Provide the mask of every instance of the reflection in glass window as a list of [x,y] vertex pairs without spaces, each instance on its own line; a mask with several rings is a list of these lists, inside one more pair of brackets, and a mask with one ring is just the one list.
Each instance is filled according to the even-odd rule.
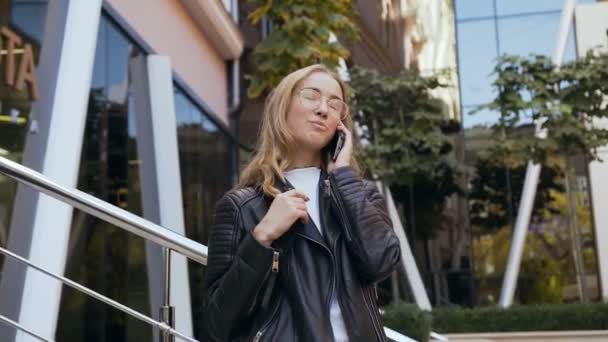
[[[468,181],[469,222],[472,235],[472,254],[474,261],[477,304],[483,305],[496,305],[499,296],[511,241],[513,223],[516,218],[526,173],[527,161],[514,158],[498,158],[483,151],[494,142],[494,134],[489,127],[498,121],[499,113],[483,110],[473,115],[468,113],[479,105],[493,100],[495,95],[491,85],[496,76],[491,74],[497,56],[505,53],[526,56],[533,54],[553,55],[560,22],[561,0],[550,1],[496,0],[499,18],[486,20],[463,19],[459,14],[458,31],[459,73],[461,83],[465,145],[465,162],[473,174]],[[528,230],[515,301],[522,304],[578,302],[577,278],[572,255],[572,233],[568,224],[568,209],[565,192],[564,166],[559,157],[542,167],[530,225]],[[586,186],[586,163],[581,160],[575,161],[577,184],[572,186],[577,200],[578,235],[582,238],[584,266],[588,286],[587,295],[592,300],[598,300],[597,269],[592,229],[592,221]],[[534,135],[534,126],[526,115],[513,134],[520,135]],[[570,30],[563,61],[575,59],[574,35]],[[455,0],[458,9],[467,2]],[[498,38],[494,30],[495,23],[498,28]],[[478,4],[483,8],[484,1]]]
[[564,0],[535,0],[531,1],[527,0],[496,0],[497,8],[497,12],[498,16],[529,13],[534,12],[560,11],[564,3]]
[[[27,135],[29,121],[33,100],[28,91],[21,91],[10,85],[0,82],[0,156],[16,161],[21,161]],[[47,9],[47,1],[34,1],[28,6],[22,3],[4,0],[0,2],[0,25],[6,26],[21,38],[23,43],[29,44],[33,49],[34,64],[38,64]],[[5,246],[8,238],[13,207],[17,186],[16,182],[0,174],[0,245]],[[23,54],[15,52],[15,66],[19,66]],[[4,65],[0,70],[0,79],[5,80],[5,70]],[[6,55],[1,55],[2,61],[6,60]],[[0,255],[0,262],[4,259]]]
[[10,6],[12,7],[11,16],[11,23],[15,29],[35,40],[42,43],[44,27],[46,20],[47,4],[48,0],[34,0],[30,1],[18,0],[12,0]]
[[464,106],[478,105],[491,101],[494,96],[491,86],[491,75],[497,54],[494,24],[494,20],[485,20],[481,21],[464,22],[458,24],[458,45],[459,69],[461,86],[462,100]]
[[[210,231],[215,204],[231,186],[231,176],[229,142],[226,135],[209,119],[207,115],[188,98],[181,89],[175,87],[175,101],[177,121],[179,158],[182,181],[182,191],[186,232],[187,237],[207,245]],[[205,277],[205,268],[193,262],[189,262],[189,270],[190,282],[192,289],[191,294],[193,317],[193,323],[195,335],[203,330],[203,293],[202,289]]]
[[[130,82],[128,66],[130,59],[144,53],[118,31],[115,25],[106,17],[102,17],[99,28],[91,89],[89,97],[78,184],[78,188],[114,205],[138,215],[142,215],[138,159],[135,132],[133,102],[127,91]],[[144,239],[76,210],[74,210],[66,269],[67,276],[90,288],[146,314],[150,313]],[[69,288],[64,288],[57,331],[57,340],[74,341],[148,341],[152,339],[152,330],[149,326],[91,298]]]
[[494,7],[493,0],[455,0],[455,5],[457,20],[486,17],[494,17]]
[[560,23],[560,13],[554,14],[540,15],[499,19],[498,26],[501,53],[513,54],[526,56],[530,54],[539,54],[552,56],[554,51]]
[[[564,4],[564,0],[535,0],[531,1],[527,0],[496,0],[498,16],[524,14],[538,12],[560,12]],[[596,0],[576,0],[577,5],[596,2]]]

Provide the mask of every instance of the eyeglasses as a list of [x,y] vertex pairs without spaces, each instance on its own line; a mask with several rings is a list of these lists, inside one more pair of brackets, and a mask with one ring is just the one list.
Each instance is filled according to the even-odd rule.
[[[299,91],[298,96],[302,105],[310,109],[317,109],[322,105],[323,96],[320,91],[313,88],[304,88]],[[328,114],[337,119],[344,120],[348,115],[348,107],[346,103],[341,100],[337,98],[332,98],[327,100]]]

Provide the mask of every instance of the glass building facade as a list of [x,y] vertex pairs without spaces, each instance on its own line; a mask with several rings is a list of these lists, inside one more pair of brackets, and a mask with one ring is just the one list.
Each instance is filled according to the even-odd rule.
[[[19,90],[3,81],[0,85],[0,156],[19,162],[22,157],[26,136],[28,132],[28,119],[34,99],[30,93]],[[0,26],[18,36],[21,40],[13,56],[16,66],[21,62],[23,54],[22,46],[28,44],[32,47],[34,62],[37,66],[39,58],[46,13],[46,1],[15,1],[0,0]],[[9,232],[14,198],[17,187],[15,183],[4,176],[0,174],[0,244],[6,245]],[[0,71],[0,79],[6,80],[8,71],[7,62],[8,55],[3,53]],[[3,32],[3,40],[7,38]]]
[[[104,10],[99,24],[92,80],[90,88],[77,188],[94,196],[137,215],[142,216],[140,168],[141,164],[138,156],[131,60],[151,52],[139,44]],[[187,237],[207,245],[213,210],[218,199],[233,186],[236,168],[233,164],[232,144],[229,132],[176,80],[174,84],[174,97],[185,228]],[[145,240],[78,210],[74,210],[65,273],[66,277],[124,304],[151,317],[149,285],[147,274]],[[61,341],[149,341],[154,338],[151,326],[64,285],[55,340]],[[0,155],[19,162],[23,153],[26,137],[31,126],[29,115],[34,100],[27,92],[19,91],[0,82]],[[47,1],[0,0],[0,25],[11,29],[32,46],[37,64],[47,13]],[[200,339],[202,328],[202,288],[206,269],[197,263],[189,262],[189,269],[194,337]],[[17,183],[0,174],[0,245],[6,246]],[[2,66],[0,77],[6,77]]]
[[[525,163],[512,167],[496,166],[479,156],[492,140],[491,126],[498,122],[499,114],[485,109],[475,113],[470,113],[479,106],[494,100],[496,94],[492,86],[495,77],[492,73],[497,57],[505,54],[527,56],[534,54],[552,56],[555,49],[563,1],[559,0],[524,1],[520,0],[454,0],[457,38],[458,70],[460,83],[462,122],[465,149],[464,162],[472,175],[468,180],[468,219],[470,227],[470,278],[465,282],[473,295],[466,304],[479,305],[495,305],[499,298],[525,175]],[[574,248],[570,229],[564,176],[562,170],[543,167],[525,245],[517,287],[515,302],[524,304],[577,302],[581,300],[577,287],[577,274],[572,252]],[[588,189],[587,165],[581,158],[574,159],[576,182],[574,189],[577,205],[578,233],[581,238],[580,246],[584,260],[584,269],[578,272],[584,275],[587,286],[584,293],[588,300],[598,300],[599,295],[595,247]],[[564,63],[576,58],[574,31],[570,31],[564,56]],[[534,125],[525,119],[518,123],[516,134],[529,135],[534,134]],[[455,293],[446,294],[459,304]],[[577,1],[581,4],[594,1]]]

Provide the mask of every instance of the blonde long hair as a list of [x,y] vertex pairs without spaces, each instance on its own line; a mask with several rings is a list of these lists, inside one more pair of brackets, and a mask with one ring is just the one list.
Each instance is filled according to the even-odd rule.
[[[284,180],[283,173],[290,165],[289,154],[294,149],[295,141],[293,135],[287,125],[287,119],[288,109],[293,98],[294,92],[302,81],[313,73],[318,72],[326,73],[336,80],[340,86],[345,103],[347,100],[346,86],[336,74],[323,65],[315,64],[295,71],[283,78],[276,88],[271,91],[266,100],[264,108],[258,144],[253,158],[241,173],[239,187],[259,186],[266,195],[273,197],[280,192],[274,185],[276,179]],[[360,169],[353,146],[353,153],[349,164],[360,174]],[[348,114],[343,123],[352,133],[353,124],[352,117]],[[328,160],[325,154],[322,158],[322,169],[327,172]]]

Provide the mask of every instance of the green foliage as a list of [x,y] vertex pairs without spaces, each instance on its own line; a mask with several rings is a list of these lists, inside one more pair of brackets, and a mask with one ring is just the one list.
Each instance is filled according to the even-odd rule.
[[505,309],[494,307],[488,307],[468,309],[462,308],[437,308],[430,312],[421,311],[418,307],[412,304],[394,304],[384,308],[383,323],[388,327],[402,333],[407,336],[422,342],[428,341],[431,330],[440,333],[468,333],[501,332],[552,331],[581,330],[601,330],[608,329],[608,304],[572,304],[516,306]]
[[413,304],[394,304],[384,308],[383,322],[387,327],[400,332],[408,337],[420,342],[428,342],[430,337],[431,325],[431,315],[429,312],[423,311]]
[[350,85],[352,89],[351,114],[362,129],[360,136],[362,142],[361,157],[366,166],[376,176],[391,186],[395,199],[403,203],[410,209],[405,212],[409,224],[424,228],[416,231],[430,234],[444,219],[440,214],[446,197],[462,191],[458,185],[458,178],[463,174],[463,169],[451,156],[453,144],[449,134],[458,130],[460,125],[447,119],[443,113],[444,103],[430,95],[430,91],[444,86],[434,77],[422,77],[418,74],[405,72],[395,75],[383,75],[376,71],[355,67],[350,70]]
[[[434,77],[425,78],[413,73],[403,73],[396,75],[383,75],[373,70],[356,67],[351,70],[350,85],[353,91],[353,95],[351,112],[355,120],[363,129],[360,138],[370,143],[362,145],[362,159],[375,175],[391,185],[411,185],[421,179],[439,180],[447,178],[447,183],[455,184],[455,178],[461,171],[452,159],[448,158],[453,145],[448,134],[458,130],[457,124],[446,119],[443,113],[443,103],[429,94],[430,90],[444,86]],[[456,191],[455,187],[446,186],[446,191],[452,193]]]
[[[498,145],[493,145],[481,154],[475,164],[476,175],[472,180],[469,194],[470,216],[470,221],[477,233],[486,233],[494,231],[513,223],[522,193],[527,163],[525,156],[506,152],[504,148]],[[563,191],[563,186],[558,180],[564,175],[560,167],[554,165],[550,167],[543,167],[541,170],[534,203],[535,215],[546,208],[551,199],[551,191]]]
[[597,330],[608,329],[608,304],[563,304],[559,305],[517,306],[506,309],[491,307],[468,309],[452,309],[438,308],[432,312],[433,319],[432,330],[441,333],[464,333],[487,332],[544,331],[585,330]]
[[302,67],[321,62],[331,68],[337,67],[340,58],[347,58],[349,54],[345,47],[338,41],[330,41],[330,33],[352,40],[358,39],[358,28],[354,23],[355,11],[351,0],[335,0],[331,1],[319,0],[249,0],[259,5],[249,16],[252,23],[257,25],[263,17],[272,22],[272,29],[268,37],[257,45],[254,50],[254,72],[246,77],[250,82],[248,89],[248,96],[255,99],[266,90],[273,89],[286,74]]
[[[489,109],[500,113],[499,121],[492,127],[492,142],[480,155],[476,165],[477,174],[471,183],[471,224],[483,230],[495,230],[509,224],[519,205],[527,161],[532,160],[543,165],[534,205],[535,217],[546,208],[546,204],[551,202],[550,192],[563,191],[564,176],[570,168],[568,158],[579,155],[588,160],[597,160],[596,149],[608,143],[608,130],[591,125],[594,120],[608,117],[608,108],[605,103],[608,93],[608,55],[590,52],[585,57],[563,65],[558,70],[548,57],[537,55],[526,57],[505,55],[499,58],[494,72],[497,77],[493,84],[497,95],[494,101],[477,109]],[[547,136],[541,137],[535,135],[531,122],[539,122]]]
[[[539,55],[525,57],[506,55],[500,57],[494,71],[497,77],[493,85],[497,93],[495,100],[479,109],[486,108],[500,113],[499,122],[493,127],[497,144],[503,153],[512,154],[522,154],[538,163],[544,163],[553,156],[558,155],[567,156],[582,155],[589,160],[597,160],[596,149],[608,143],[608,130],[592,126],[593,119],[608,117],[608,108],[605,104],[605,100],[608,95],[608,54],[598,54],[591,51],[585,57],[563,65],[558,70],[548,57]],[[514,133],[524,119],[540,122],[542,128],[548,131],[545,139],[532,135],[518,135]]]

